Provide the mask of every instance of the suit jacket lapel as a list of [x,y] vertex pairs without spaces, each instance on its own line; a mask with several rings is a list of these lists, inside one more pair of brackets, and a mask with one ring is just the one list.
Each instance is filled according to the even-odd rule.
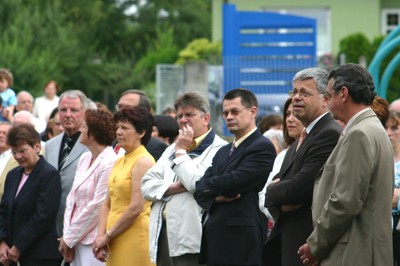
[[298,140],[293,143],[289,149],[284,159],[284,162],[279,173],[281,179],[290,168],[290,167],[294,162],[295,159],[300,155],[305,152],[305,147],[306,147],[311,144],[312,141],[315,136],[325,125],[328,121],[332,120],[332,117],[330,113],[327,113],[315,124],[311,131],[308,135],[303,141],[303,142],[297,151],[296,152],[297,143],[298,145]]
[[18,170],[16,173],[16,175],[11,177],[13,181],[12,183],[11,192],[12,192],[11,203],[10,205],[13,206],[15,205],[16,199],[15,195],[16,195],[20,182],[22,177],[23,169],[22,167],[18,166],[19,169]]
[[345,136],[351,129],[351,128],[363,120],[370,117],[376,116],[376,114],[371,110],[373,109],[368,109],[370,110],[367,110],[358,116],[350,126],[351,127],[347,128],[346,129]]
[[47,149],[46,147],[46,153],[48,154],[45,154],[46,160],[57,169],[58,169],[58,165],[59,155],[61,147],[62,139],[65,133],[63,133],[58,135],[53,139],[51,141],[51,143]]
[[230,162],[234,160],[238,157],[244,152],[248,145],[249,145],[262,134],[257,130],[254,132],[249,136],[237,147],[233,153],[229,157],[229,153],[232,143],[229,143],[221,156],[222,158],[226,158],[226,162],[225,163],[219,162],[220,166],[221,164],[224,166],[220,169],[220,173],[223,173]]
[[[28,177],[26,181],[20,190],[16,198],[15,199],[17,200],[24,194],[28,191],[31,186],[31,185],[37,178],[38,173],[39,169],[41,169],[40,165],[42,164],[44,159],[41,156],[39,160],[36,164],[33,169],[31,173]],[[23,172],[23,168],[21,167],[20,175],[19,176],[19,180],[17,184],[17,188],[15,191],[14,195],[16,194],[18,187],[22,177]]]
[[79,177],[74,179],[78,182],[77,183],[73,188],[75,190],[86,180],[90,177],[93,172],[97,169],[103,160],[103,159],[107,154],[107,149],[109,148],[105,148],[98,156],[94,162],[89,167],[90,161],[93,158],[91,152],[90,155],[85,157],[85,160],[84,165],[86,170],[85,170],[81,172],[82,176]]
[[303,150],[304,152],[304,147],[308,146],[308,144],[312,141],[315,136],[325,125],[328,121],[332,120],[331,114],[329,112],[322,117],[320,119],[314,126],[308,135],[303,141],[302,145],[301,145],[296,153],[296,158]]

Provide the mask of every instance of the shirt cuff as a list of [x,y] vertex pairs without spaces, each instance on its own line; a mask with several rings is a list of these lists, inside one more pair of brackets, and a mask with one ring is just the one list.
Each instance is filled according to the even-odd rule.
[[180,156],[173,159],[172,162],[173,160],[173,165],[175,166],[181,164],[186,159],[188,155],[186,154],[181,156]]

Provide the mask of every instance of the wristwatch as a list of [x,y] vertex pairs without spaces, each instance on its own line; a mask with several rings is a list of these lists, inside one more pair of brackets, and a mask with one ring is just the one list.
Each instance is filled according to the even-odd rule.
[[182,149],[179,149],[175,151],[175,155],[183,155],[187,153],[186,150]]

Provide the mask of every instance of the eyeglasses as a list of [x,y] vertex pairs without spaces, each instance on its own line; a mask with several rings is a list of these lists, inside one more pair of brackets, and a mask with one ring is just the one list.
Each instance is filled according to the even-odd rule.
[[330,91],[326,92],[324,95],[328,98],[331,98],[333,93],[334,92],[328,92]]
[[190,119],[194,117],[198,114],[200,113],[198,112],[190,112],[182,114],[177,114],[176,118],[179,120],[184,118],[182,117],[187,117],[185,118]]
[[118,111],[120,111],[125,108],[129,108],[131,106],[126,105],[118,104],[115,106],[115,110]]
[[303,97],[305,98],[320,94],[325,94],[327,93],[322,93],[320,92],[316,93],[312,93],[304,90],[302,91],[292,90],[288,92],[289,96],[292,97],[296,96],[297,94],[299,97]]
[[229,116],[230,113],[232,116],[236,116],[240,114],[245,108],[246,110],[246,107],[244,107],[240,109],[236,109],[235,107],[235,109],[223,111],[222,114],[223,118],[225,118]]

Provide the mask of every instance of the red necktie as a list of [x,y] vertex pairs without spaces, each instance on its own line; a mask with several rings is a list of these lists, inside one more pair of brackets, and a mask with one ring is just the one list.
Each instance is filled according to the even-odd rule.
[[299,148],[304,140],[307,136],[307,133],[305,128],[304,128],[301,133],[299,139],[298,144],[296,148],[296,150],[297,152]]
[[121,147],[117,144],[114,148],[114,152],[118,155],[120,148]]

